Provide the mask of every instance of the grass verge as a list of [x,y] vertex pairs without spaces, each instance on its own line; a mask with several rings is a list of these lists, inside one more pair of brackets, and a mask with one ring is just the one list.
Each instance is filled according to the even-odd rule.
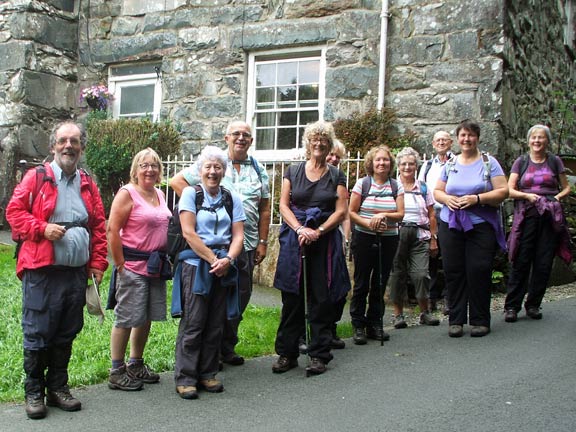
[[[0,289],[0,320],[1,324],[0,329],[0,402],[22,401],[24,374],[22,367],[23,358],[21,320],[21,284],[15,273],[15,261],[13,257],[13,247],[0,245]],[[84,328],[74,342],[72,358],[69,369],[69,379],[71,387],[77,387],[104,382],[107,378],[110,365],[109,345],[110,333],[114,318],[112,311],[107,310],[104,323],[100,325],[97,319],[85,313]],[[250,304],[245,312],[244,317],[239,329],[239,343],[237,347],[238,354],[248,358],[274,353],[274,341],[279,321],[280,309],[276,307],[263,307]],[[164,322],[154,322],[145,353],[147,363],[157,372],[173,370],[175,341],[179,321],[171,318]],[[108,296],[109,271],[107,271],[100,289],[100,293],[104,303]],[[353,331],[349,322],[339,326],[339,334],[343,337],[350,337]],[[168,304],[170,304],[171,282],[168,283]]]

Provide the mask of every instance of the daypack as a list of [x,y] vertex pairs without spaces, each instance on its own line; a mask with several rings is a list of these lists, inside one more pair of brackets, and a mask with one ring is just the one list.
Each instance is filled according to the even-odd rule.
[[[483,180],[485,184],[485,192],[488,191],[488,187],[491,177],[491,162],[489,157],[486,152],[482,151],[481,155],[484,167]],[[447,178],[450,174],[450,172],[454,171],[456,162],[457,155],[453,155],[446,163],[446,172]]]
[[406,191],[405,189],[405,194],[422,195],[424,198],[425,199],[427,195],[427,185],[424,181],[420,180],[417,180],[419,184],[419,191]]
[[[546,162],[549,167],[554,174],[557,180],[558,184],[560,184],[559,176],[560,172],[560,169],[557,158],[548,151],[546,154]],[[528,167],[529,163],[529,154],[525,154],[521,156],[521,159],[518,176],[518,183],[521,179],[525,173]]]
[[[34,202],[40,191],[44,183],[45,182],[49,182],[54,183],[54,179],[47,174],[46,169],[44,164],[29,169],[34,169],[36,176],[36,182],[35,187],[29,199],[30,209],[31,210]],[[17,259],[24,239],[22,239],[19,235],[12,231],[12,240],[16,243],[14,255],[14,259]],[[92,178],[89,173],[82,168],[79,170],[84,173],[88,179],[90,184],[89,190],[92,195],[93,189],[93,182]],[[24,177],[22,175],[22,180]]]
[[[180,222],[178,205],[174,206],[173,214],[169,220],[167,235],[167,254],[171,259],[173,263],[176,262],[177,255],[184,250],[190,248],[182,232],[182,228]],[[220,207],[225,207],[231,221],[233,220],[233,202],[231,192],[227,189],[221,186],[222,199],[214,206],[210,207],[203,206],[204,198],[204,192],[201,185],[193,185],[196,192],[195,200],[196,214],[200,211],[208,211],[215,213]]]
[[[367,176],[362,179],[362,186],[361,197],[360,208],[364,201],[369,195],[371,184],[371,176]],[[396,179],[390,178],[392,196],[396,201],[398,189],[398,185]],[[377,195],[380,196],[387,196],[385,195]]]
[[[371,185],[371,176],[367,176],[362,179],[361,200],[359,207],[360,208],[367,197],[371,195],[369,193]],[[354,224],[351,220],[351,238],[350,259],[352,259],[352,256],[356,248],[357,238],[357,231],[355,228]],[[396,180],[390,177],[391,191],[391,195],[395,201],[397,197],[398,188],[398,184]],[[377,195],[380,196],[389,196],[387,195]]]

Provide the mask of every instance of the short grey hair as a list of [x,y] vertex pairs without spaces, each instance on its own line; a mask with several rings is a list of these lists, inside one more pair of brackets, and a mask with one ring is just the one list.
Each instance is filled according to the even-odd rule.
[[206,146],[202,151],[198,157],[196,162],[199,173],[204,163],[211,160],[216,160],[220,163],[225,171],[227,166],[228,160],[228,156],[226,152],[218,147],[214,146]]
[[86,146],[87,142],[87,135],[86,130],[83,124],[76,122],[72,120],[65,120],[67,121],[60,122],[53,127],[49,139],[49,149],[53,149],[56,143],[56,135],[58,130],[62,127],[66,125],[74,125],[79,129],[80,133],[80,142],[82,150],[84,150]]
[[346,154],[346,150],[344,144],[340,141],[338,139],[334,139],[333,144],[333,146],[331,152],[337,154],[341,157],[339,158],[344,158]]
[[418,152],[414,149],[411,147],[405,147],[399,151],[396,156],[396,161],[399,166],[402,162],[403,158],[411,156],[415,158],[415,163],[416,161],[417,166],[420,165],[420,156]]
[[530,137],[535,130],[543,130],[547,137],[548,141],[548,145],[552,145],[552,137],[551,132],[548,126],[539,124],[536,124],[529,129],[527,135],[527,142],[529,142]]

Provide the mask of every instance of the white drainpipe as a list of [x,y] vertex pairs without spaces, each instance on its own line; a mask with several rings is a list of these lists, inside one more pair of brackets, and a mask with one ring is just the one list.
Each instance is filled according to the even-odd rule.
[[382,0],[381,25],[379,71],[379,82],[378,97],[377,108],[380,110],[384,105],[385,86],[386,68],[387,37],[388,21],[389,17],[388,8],[388,0]]

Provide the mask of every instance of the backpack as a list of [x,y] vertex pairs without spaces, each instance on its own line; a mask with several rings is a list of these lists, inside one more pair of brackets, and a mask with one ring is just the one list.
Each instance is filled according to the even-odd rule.
[[[483,180],[485,183],[485,192],[488,191],[488,187],[491,177],[491,162],[489,157],[486,152],[482,151],[481,155],[484,167]],[[455,171],[455,167],[457,155],[453,155],[446,163],[446,174],[448,178],[450,172]]]
[[420,190],[418,191],[406,191],[405,189],[405,194],[422,195],[424,198],[425,199],[427,195],[427,185],[424,181],[420,180],[417,180],[419,185]]
[[[371,184],[371,176],[367,176],[362,179],[362,185],[361,198],[360,207],[364,201],[369,195]],[[390,177],[391,188],[392,192],[392,196],[396,201],[398,189],[398,185],[396,180]],[[381,196],[386,196],[385,194]]]
[[[178,205],[174,206],[173,214],[169,220],[167,235],[167,255],[171,258],[172,262],[175,262],[178,254],[184,250],[190,248],[186,240],[183,235],[179,215]],[[208,211],[214,213],[221,207],[225,207],[231,221],[233,220],[233,202],[231,192],[227,189],[221,186],[222,199],[214,206],[208,207],[203,206],[204,200],[204,192],[201,185],[193,185],[196,192],[195,200],[196,214],[200,211]]]
[[[36,182],[34,190],[31,195],[29,200],[30,206],[32,210],[33,204],[41,189],[45,181],[55,184],[54,178],[50,177],[47,173],[46,168],[44,164],[29,169],[35,169]],[[12,240],[16,243],[14,255],[14,259],[18,259],[19,252],[24,241],[18,234],[12,232]],[[89,173],[82,168],[78,169],[85,174],[89,181],[90,187],[91,194],[93,190],[93,182],[92,178]],[[22,180],[24,177],[22,175]]]
[[[559,177],[560,171],[560,167],[557,158],[553,155],[547,151],[546,162],[549,167],[554,174],[559,185],[560,183]],[[528,167],[530,159],[528,154],[521,155],[521,159],[518,176],[518,183],[522,177],[525,173]]]
[[[255,172],[257,173],[260,183],[262,183],[262,174],[259,166],[257,161],[253,156],[249,156],[250,162]],[[232,160],[232,163],[242,163],[245,161],[242,161]]]

